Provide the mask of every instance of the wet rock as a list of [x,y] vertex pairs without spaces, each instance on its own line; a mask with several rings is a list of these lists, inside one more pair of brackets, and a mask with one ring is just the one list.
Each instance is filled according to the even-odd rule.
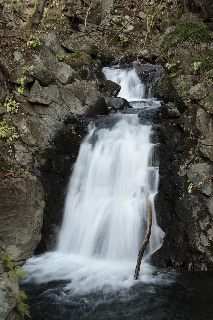
[[41,237],[41,230],[43,219],[43,211],[44,207],[43,194],[43,190],[41,185],[37,178],[31,175],[26,173],[24,177],[2,178],[0,184],[0,198],[1,208],[0,223],[1,243],[1,247],[3,247],[12,260],[24,260],[31,256]]
[[105,100],[103,97],[99,97],[101,98],[96,99],[95,103],[92,104],[88,110],[87,108],[86,114],[90,116],[101,115],[107,115],[109,111]]
[[189,92],[189,95],[192,100],[200,100],[204,99],[207,95],[208,94],[208,90],[207,89],[203,83],[198,83],[198,84],[192,87]]
[[4,273],[0,275],[0,318],[1,320],[10,319],[11,313],[13,309],[16,305],[19,291],[18,282],[16,279],[9,276],[8,273]]
[[160,122],[162,118],[167,118],[167,112],[165,108],[158,108],[154,109],[145,109],[139,112],[138,116],[140,120],[140,123],[145,124],[149,124],[153,123],[155,124]]
[[117,97],[118,93],[119,94],[121,87],[116,83],[110,80],[107,80],[103,82],[100,87],[101,92],[104,96],[111,97]]
[[106,104],[109,110],[116,111],[121,111],[128,108],[131,108],[131,106],[130,106],[128,101],[126,99],[120,98],[114,97],[116,98],[105,98]]
[[163,72],[163,67],[159,65],[154,65],[149,63],[145,64],[141,64],[137,62],[136,61],[133,65],[139,78],[141,79],[142,83],[146,83],[146,85],[151,86],[160,79],[160,77]]

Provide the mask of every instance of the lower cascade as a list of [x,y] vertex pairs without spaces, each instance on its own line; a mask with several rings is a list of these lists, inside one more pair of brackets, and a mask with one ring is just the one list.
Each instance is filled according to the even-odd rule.
[[[153,132],[151,125],[141,125],[137,112],[133,114],[116,114],[109,116],[108,122],[112,121],[110,127],[106,125],[91,129],[81,146],[69,185],[65,206],[63,221],[56,250],[28,260],[25,266],[25,270],[29,275],[28,280],[40,283],[56,280],[68,280],[67,288],[76,294],[105,288],[114,289],[128,287],[134,283],[134,270],[139,249],[146,233],[148,201],[151,205],[153,218],[151,236],[145,254],[140,276],[140,280],[148,282],[157,280],[152,275],[153,269],[147,261],[150,255],[161,246],[164,234],[157,224],[155,212],[154,199],[158,191],[158,182],[159,178],[158,165],[154,157],[156,145],[151,142]],[[104,68],[105,77],[121,85],[120,96],[126,98],[132,105],[138,108],[156,108],[160,105],[151,99],[144,105],[144,88],[134,69],[126,70],[115,68]]]

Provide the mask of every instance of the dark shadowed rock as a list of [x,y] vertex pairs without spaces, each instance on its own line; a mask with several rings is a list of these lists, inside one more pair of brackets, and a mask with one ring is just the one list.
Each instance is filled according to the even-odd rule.
[[117,97],[118,93],[119,94],[121,87],[116,83],[110,80],[107,80],[103,82],[100,87],[100,90],[103,95],[109,97]]
[[1,207],[0,222],[1,246],[13,260],[23,260],[31,256],[33,253],[40,240],[41,234],[41,229],[43,221],[43,208],[44,210],[43,191],[42,186],[36,177],[26,173],[26,177],[2,178],[0,185],[0,201]]
[[121,111],[128,108],[132,108],[131,107],[129,103],[126,99],[116,97],[114,98],[105,98],[106,104],[109,110],[116,111]]

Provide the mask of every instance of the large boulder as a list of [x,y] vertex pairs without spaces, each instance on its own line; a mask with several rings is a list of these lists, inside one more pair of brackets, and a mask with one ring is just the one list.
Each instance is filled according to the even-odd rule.
[[117,97],[112,97],[114,98],[105,98],[106,104],[109,110],[116,111],[121,111],[128,108],[132,108],[131,107],[129,103],[126,99]]
[[102,83],[101,82],[100,89],[101,93],[105,96],[110,97],[117,97],[117,96],[119,93],[121,89],[121,86],[114,82],[110,80],[107,80]]
[[1,205],[0,218],[0,230],[1,238],[0,245],[14,261],[20,261],[26,259],[32,255],[41,238],[41,229],[43,220],[44,198],[42,186],[36,177],[25,173],[25,177],[2,178],[0,184],[0,201]]
[[18,282],[15,278],[11,277],[6,272],[0,275],[0,320],[4,320],[9,316],[13,309],[16,305],[19,291]]

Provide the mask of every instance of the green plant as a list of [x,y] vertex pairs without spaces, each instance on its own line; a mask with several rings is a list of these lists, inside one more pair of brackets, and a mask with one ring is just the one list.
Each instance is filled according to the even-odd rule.
[[29,307],[25,302],[27,298],[27,297],[26,293],[22,290],[19,291],[19,292],[16,308],[21,318],[24,319],[26,317],[31,318],[29,311]]
[[198,61],[199,62],[194,62],[193,65],[194,70],[197,71],[201,68],[202,62]]
[[171,62],[167,62],[165,66],[166,66],[166,67],[169,71],[174,70],[175,70],[177,66],[180,62],[181,61],[173,61]]
[[185,80],[183,80],[181,81],[179,86],[182,92],[185,93],[186,93],[188,86],[187,81]]
[[57,53],[57,59],[60,61],[64,61],[65,57],[65,55],[64,51],[60,50],[62,51],[59,51],[58,55]]
[[25,86],[26,80],[27,79],[26,75],[22,75],[17,81],[17,82],[19,85],[18,90],[17,88],[17,92],[21,95],[25,94],[24,93]]
[[22,71],[19,78],[17,80],[18,85],[19,83],[19,87],[17,89],[18,94],[23,95],[25,90],[25,85],[27,81],[27,76],[29,73],[29,72],[33,70],[33,66],[25,65],[24,67],[23,65]]
[[208,42],[210,39],[210,33],[208,29],[205,24],[201,23],[197,23],[186,21],[176,21],[173,23],[175,27],[174,30],[165,37],[165,42],[167,46],[173,47],[177,45],[177,44],[181,44],[189,41],[195,43],[202,43],[206,41]]
[[15,99],[9,98],[10,99],[6,99],[6,102],[5,100],[4,106],[7,112],[13,114],[14,114],[18,113],[19,105]]
[[16,131],[16,128],[8,125],[6,120],[4,117],[4,119],[0,121],[0,138],[4,140],[9,147],[8,153],[12,153],[12,146],[14,142],[18,137],[18,135]]
[[[7,255],[3,255],[2,260],[4,265],[8,270],[9,275],[14,278],[18,280],[22,279],[27,277],[27,275],[20,266],[14,266],[13,262],[12,262],[10,257]],[[22,290],[20,290],[18,295],[16,308],[22,320],[23,319],[26,317],[27,317],[31,318],[29,312],[29,307],[25,302],[25,301],[27,298],[27,297],[26,293]]]
[[118,36],[120,43],[122,47],[127,47],[129,45],[129,41],[128,36],[122,33],[123,34],[119,34]]
[[39,39],[39,38],[34,35],[31,35],[28,41],[27,42],[27,46],[31,48],[35,48],[40,46],[41,44],[40,40]]
[[8,255],[3,255],[2,259],[3,263],[8,270],[9,275],[18,280],[23,279],[27,277],[27,275],[20,266],[15,266]]

